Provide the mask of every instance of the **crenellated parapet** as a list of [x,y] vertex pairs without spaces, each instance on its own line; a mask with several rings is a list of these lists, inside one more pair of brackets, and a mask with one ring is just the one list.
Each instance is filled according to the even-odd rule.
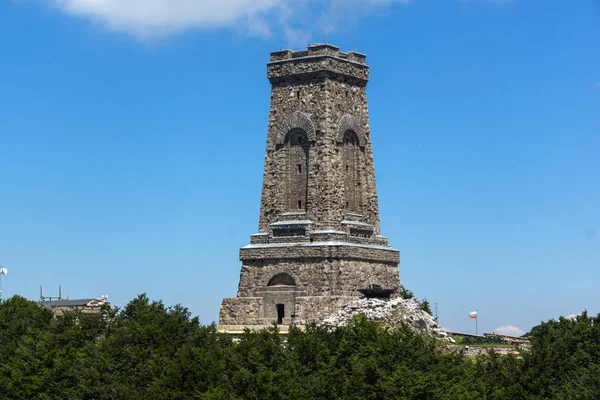
[[270,61],[272,62],[309,57],[322,56],[328,56],[350,61],[358,64],[362,64],[366,65],[366,55],[362,53],[353,51],[344,52],[340,52],[339,47],[329,44],[314,44],[308,46],[307,50],[294,51],[292,50],[282,50],[271,52],[270,57]]
[[298,51],[284,50],[272,52],[270,60],[267,66],[267,76],[272,84],[287,83],[299,75],[310,76],[314,78],[337,78],[350,80],[359,85],[366,86],[369,79],[369,68],[366,63],[366,55],[356,52],[340,52],[338,47],[327,44],[309,45],[307,50]]

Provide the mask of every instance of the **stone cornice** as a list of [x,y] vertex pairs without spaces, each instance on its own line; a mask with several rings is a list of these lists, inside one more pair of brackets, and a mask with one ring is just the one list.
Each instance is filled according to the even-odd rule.
[[240,261],[275,260],[292,259],[290,260],[307,259],[340,259],[374,261],[396,265],[400,262],[400,255],[398,250],[386,246],[358,244],[339,242],[327,242],[323,243],[299,243],[263,244],[249,245],[240,249]]
[[319,76],[328,77],[338,76],[350,78],[354,80],[362,85],[366,85],[369,79],[369,69],[368,65],[329,55],[312,55],[310,56],[302,57],[269,62],[267,65],[267,74],[268,78],[273,85],[296,77]]

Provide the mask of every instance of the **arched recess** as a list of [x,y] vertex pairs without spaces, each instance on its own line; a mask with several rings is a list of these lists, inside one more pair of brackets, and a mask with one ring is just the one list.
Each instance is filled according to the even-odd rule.
[[299,128],[295,128],[288,132],[284,140],[284,147],[286,162],[285,168],[287,176],[286,183],[287,207],[289,211],[306,211],[307,207],[308,193],[309,157],[309,138],[306,132]]
[[276,141],[275,145],[283,145],[287,135],[293,130],[299,129],[305,132],[309,142],[316,142],[316,134],[314,125],[309,116],[301,111],[295,111],[286,117],[282,122],[277,133]]
[[353,116],[349,114],[344,114],[339,120],[337,126],[337,143],[343,143],[345,133],[349,131],[354,132],[357,138],[359,147],[364,148],[366,144],[364,132],[360,128],[358,124]]
[[268,286],[283,286],[281,285],[290,286],[296,286],[296,283],[292,276],[287,273],[283,272],[277,274],[270,279],[267,285]]
[[342,170],[344,189],[344,208],[348,211],[359,212],[361,200],[360,163],[361,152],[359,146],[360,141],[356,133],[351,130],[347,130],[342,137],[341,144],[341,152]]

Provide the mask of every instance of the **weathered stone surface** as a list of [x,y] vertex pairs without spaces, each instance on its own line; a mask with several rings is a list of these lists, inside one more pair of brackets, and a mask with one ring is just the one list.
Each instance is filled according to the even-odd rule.
[[[219,324],[224,325],[242,325],[248,323],[245,321],[261,321],[256,325],[263,324],[262,320],[264,316],[262,304],[262,298],[258,297],[249,297],[243,298],[239,297],[237,298],[225,298],[222,303],[220,313]],[[242,322],[238,324],[238,321],[244,321]]]
[[391,299],[364,298],[353,301],[344,305],[340,310],[326,318],[322,323],[323,326],[332,327],[344,326],[356,316],[362,314],[369,320],[382,322],[385,326],[393,327],[405,323],[415,330],[435,336],[452,343],[455,341],[442,330],[436,320],[429,314],[422,310],[420,302],[415,298],[405,300],[399,297]]
[[242,265],[237,299],[224,299],[219,320],[222,326],[253,326],[272,323],[300,325],[321,320],[349,301],[360,297],[358,290],[374,284],[397,292],[400,287],[398,268],[399,252],[390,247],[386,238],[381,235],[366,94],[369,71],[365,55],[355,52],[340,52],[337,47],[329,45],[311,45],[304,51],[274,51],[267,66],[267,75],[272,85],[270,109],[259,225],[259,232],[251,237],[251,244],[239,250]]
[[342,77],[360,86],[365,86],[369,78],[369,70],[366,64],[366,56],[356,52],[345,53],[339,52],[339,48],[329,45],[310,45],[307,51],[299,51],[295,52],[287,51],[282,51],[271,53],[271,61],[268,65],[267,75],[273,85],[289,81],[291,77],[314,77],[321,78]]
[[357,290],[372,284],[395,289],[399,289],[399,280],[397,266],[392,264],[383,264],[376,262],[339,258],[325,259],[301,258],[281,260],[272,259],[264,261],[244,262],[239,284],[238,297],[255,297],[258,290],[269,285],[269,281],[278,274],[285,273],[290,275],[294,281],[294,286],[302,288],[310,296],[353,296],[357,297],[361,294]]

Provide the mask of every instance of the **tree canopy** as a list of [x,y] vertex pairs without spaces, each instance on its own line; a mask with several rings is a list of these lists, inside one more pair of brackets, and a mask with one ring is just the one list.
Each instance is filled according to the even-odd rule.
[[141,294],[122,309],[104,308],[100,314],[67,313],[56,317],[36,303],[17,296],[0,303],[0,399],[292,399],[600,399],[600,316],[590,317],[585,312],[575,319],[562,318],[543,323],[531,332],[531,349],[518,356],[500,356],[494,353],[474,358],[448,352],[436,339],[416,333],[406,326],[386,330],[360,316],[347,326],[330,330],[313,325],[304,330],[293,329],[285,336],[279,334],[276,326],[257,332],[247,332],[236,338],[217,332],[215,325],[204,326],[182,305],[167,307],[160,301],[153,301]]

